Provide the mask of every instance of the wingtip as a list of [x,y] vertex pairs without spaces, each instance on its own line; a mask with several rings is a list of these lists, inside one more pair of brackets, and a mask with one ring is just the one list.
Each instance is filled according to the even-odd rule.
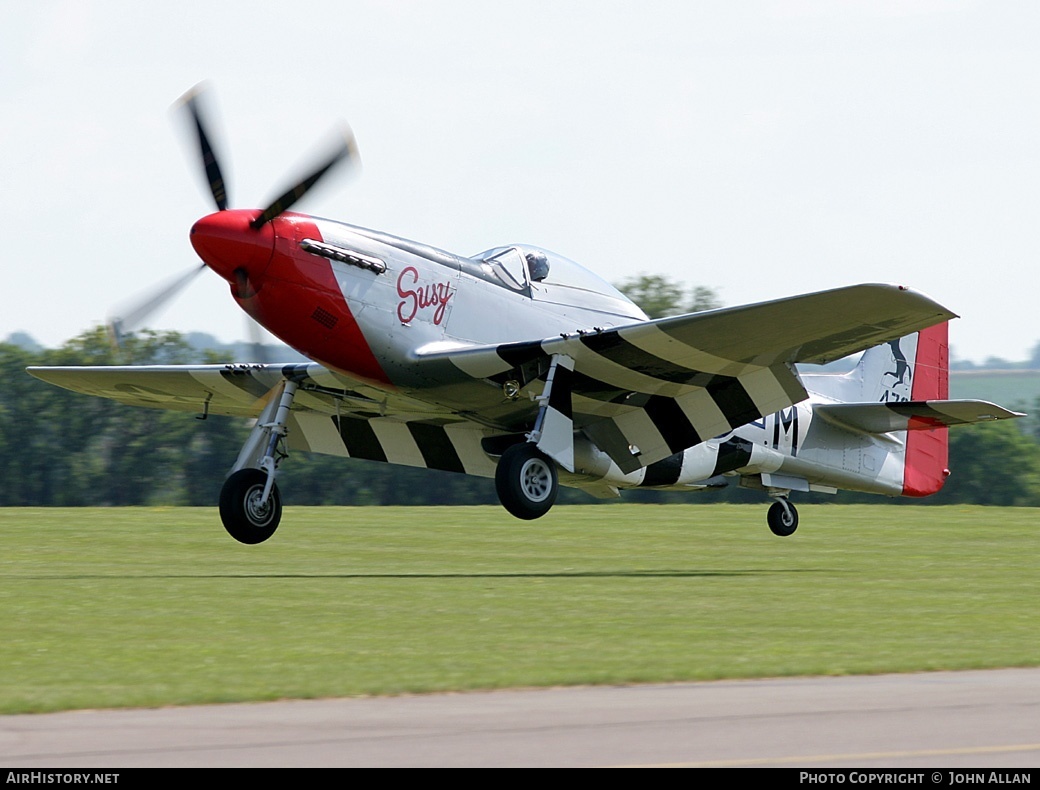
[[960,315],[954,312],[924,292],[904,284],[892,283],[879,283],[875,285],[887,288],[894,288],[901,292],[905,292],[936,307],[942,317],[938,320],[949,320],[960,318]]

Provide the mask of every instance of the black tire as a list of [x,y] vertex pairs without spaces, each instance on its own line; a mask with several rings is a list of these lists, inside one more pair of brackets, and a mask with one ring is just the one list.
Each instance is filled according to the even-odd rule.
[[798,514],[794,505],[787,500],[774,502],[769,509],[767,515],[767,522],[771,531],[777,536],[786,537],[794,533],[798,525]]
[[498,462],[495,479],[497,492],[501,503],[508,512],[520,519],[533,520],[545,514],[554,504],[558,491],[558,476],[555,463],[541,452],[530,441],[508,447]]
[[273,535],[280,521],[282,509],[277,485],[273,485],[267,504],[262,508],[258,507],[267,479],[267,474],[259,469],[247,468],[235,472],[225,481],[220,494],[219,508],[222,521],[227,532],[236,540],[244,544],[255,545],[265,541]]

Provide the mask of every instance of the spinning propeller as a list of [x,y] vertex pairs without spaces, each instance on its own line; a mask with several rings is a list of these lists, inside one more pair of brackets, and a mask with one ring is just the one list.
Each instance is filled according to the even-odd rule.
[[[352,131],[344,125],[341,136],[334,148],[319,161],[305,176],[298,179],[278,197],[248,221],[247,228],[258,235],[256,240],[244,239],[243,252],[254,241],[258,241],[266,225],[292,207],[325,176],[341,163],[357,165],[359,161],[358,149]],[[206,227],[207,220],[218,218],[222,212],[228,211],[229,203],[223,173],[208,130],[210,126],[200,101],[201,86],[196,86],[182,97],[178,103],[187,109],[193,122],[200,160],[217,213],[199,221],[193,230]],[[168,303],[212,263],[202,263],[150,293],[117,316],[112,316],[109,321],[110,333],[118,346],[127,333],[143,325],[147,319]],[[254,290],[244,265],[231,268],[230,273],[239,298],[247,298]],[[258,325],[249,320],[254,348],[261,349],[257,335]],[[217,227],[234,224],[230,222],[209,222],[208,226]],[[234,228],[240,239],[244,229]]]

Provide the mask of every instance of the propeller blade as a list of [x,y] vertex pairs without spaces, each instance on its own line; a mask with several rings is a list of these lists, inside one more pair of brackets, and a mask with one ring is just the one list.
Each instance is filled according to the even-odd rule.
[[[245,317],[247,339],[245,347],[247,357],[251,357],[250,361],[260,364],[269,364],[268,353],[263,341],[263,330],[259,322],[247,313]],[[239,268],[234,272],[236,283],[236,296],[240,299],[249,299],[257,294],[249,279],[247,271],[243,268]]]
[[260,324],[252,318],[247,317],[247,329],[249,340],[250,355],[253,357],[252,361],[256,363],[265,365],[270,364],[269,354],[267,349],[263,342],[262,330]]
[[249,299],[256,295],[257,292],[249,279],[248,273],[245,268],[240,267],[234,270],[233,274],[235,278],[235,296],[240,299]]
[[224,180],[217,156],[206,131],[206,125],[203,118],[203,112],[199,104],[198,98],[201,92],[201,87],[197,86],[182,97],[182,102],[190,112],[194,122],[200,154],[203,164],[207,181],[217,209],[221,211],[228,209],[228,202]]
[[355,164],[359,161],[357,145],[352,131],[347,126],[343,132],[343,139],[329,157],[308,176],[302,179],[274,201],[255,218],[250,225],[256,230],[287,210],[306,194],[328,171],[341,162],[346,160]]
[[154,291],[149,291],[145,297],[118,316],[112,316],[109,320],[109,331],[117,346],[120,345],[125,334],[132,331],[140,326],[150,317],[169,302],[205,269],[207,265],[195,267],[171,281],[162,285]]

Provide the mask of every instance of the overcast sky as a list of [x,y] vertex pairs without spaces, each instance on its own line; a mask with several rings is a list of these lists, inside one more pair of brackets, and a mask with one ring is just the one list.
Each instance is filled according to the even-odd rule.
[[[0,8],[0,204],[5,241],[0,303],[0,339],[19,329],[54,347],[99,323],[143,290],[198,264],[187,237],[190,225],[213,208],[173,102],[194,84],[207,80],[233,207],[260,207],[283,188],[344,119],[357,134],[363,170],[322,184],[296,208],[471,254],[506,242],[526,242],[556,250],[614,282],[644,272],[714,288],[727,306],[862,282],[898,282],[925,292],[962,316],[950,329],[956,359],[1025,359],[1040,339],[1036,273],[1040,254],[1040,3],[783,0],[775,2],[357,1],[139,3],[110,0],[8,0]],[[153,322],[156,328],[207,331],[226,341],[246,336],[244,318],[217,275],[207,272]]]

